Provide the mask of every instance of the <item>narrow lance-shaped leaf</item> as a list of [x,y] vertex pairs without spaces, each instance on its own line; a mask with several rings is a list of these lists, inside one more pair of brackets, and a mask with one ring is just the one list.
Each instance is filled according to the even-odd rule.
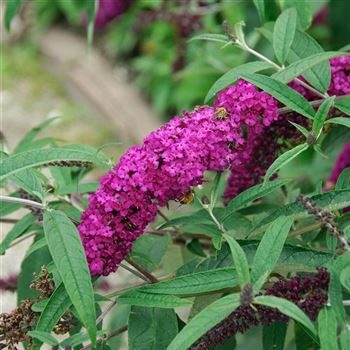
[[74,145],[71,145],[66,147],[55,147],[44,149],[37,149],[14,154],[4,159],[1,159],[0,168],[0,181],[13,174],[15,174],[25,169],[31,168],[57,161],[85,161],[92,162],[103,167],[107,167],[108,163],[108,159],[101,153],[97,153],[97,151],[90,147]]
[[50,253],[61,277],[67,292],[78,314],[86,328],[93,343],[96,341],[96,319],[93,288],[84,250],[76,228],[69,219],[63,212],[53,210],[45,212],[44,217],[44,231]]
[[271,77],[266,76],[259,74],[241,73],[241,77],[265,91],[274,97],[279,101],[288,107],[306,117],[310,119],[313,119],[315,113],[312,107],[305,97],[298,93],[281,82]]
[[350,329],[345,328],[341,333],[340,336],[340,340],[341,350],[348,350],[348,349],[350,342]]
[[320,106],[317,111],[313,122],[312,129],[317,139],[320,135],[322,130],[322,128],[328,115],[329,111],[333,104],[335,99],[335,95],[331,97],[326,99]]
[[128,326],[128,350],[165,350],[173,338],[175,337],[178,332],[178,322],[174,310],[170,310],[155,308],[148,308],[133,306],[130,311]]
[[290,8],[282,12],[282,13],[277,19],[275,23],[273,35],[273,45],[276,57],[281,64],[283,64],[288,56],[290,48],[292,44],[294,38],[296,27],[297,13],[295,8]]
[[97,0],[88,0],[86,4],[87,8],[88,25],[87,28],[87,37],[89,48],[91,47],[93,40],[94,28],[96,12],[97,12],[98,2]]
[[168,347],[167,350],[187,350],[193,343],[214,326],[233,312],[240,304],[240,294],[230,294],[214,302],[200,312],[188,322],[188,323],[173,340]]
[[34,223],[36,219],[36,217],[30,213],[23,217],[17,222],[16,223],[8,233],[1,243],[0,246],[0,255],[4,254],[6,250],[12,242],[14,240],[21,235],[28,229],[30,225]]
[[205,104],[217,93],[230,85],[235,83],[240,76],[242,72],[253,73],[267,69],[272,67],[269,63],[258,61],[254,61],[252,62],[248,62],[233,68],[220,77],[211,87],[208,92],[205,98]]
[[226,35],[220,34],[203,33],[203,34],[198,35],[191,38],[190,41],[203,40],[207,41],[211,41],[225,43],[225,45],[228,41],[228,37]]
[[50,333],[42,331],[34,331],[36,330],[28,332],[28,335],[33,338],[37,339],[46,344],[53,346],[58,345],[59,342],[53,337]]
[[312,13],[311,2],[308,0],[284,0],[282,3],[283,9],[288,9],[286,8],[294,7],[297,11],[297,22],[298,28],[300,28],[304,29],[308,28],[311,23],[312,19]]
[[135,290],[131,290],[130,292],[125,293],[118,297],[118,304],[125,304],[141,306],[146,307],[171,308],[179,307],[188,306],[192,304],[192,302],[186,299],[182,299],[176,296],[167,294],[149,293],[142,291]]
[[[287,61],[291,63],[318,53],[323,53],[324,51],[322,47],[318,43],[316,40],[306,33],[298,29],[295,34],[294,40]],[[330,66],[329,62],[325,61],[318,64],[309,69],[303,73],[303,77],[315,88],[323,93],[327,91],[330,84],[331,79],[331,75]]]
[[332,118],[326,121],[325,123],[329,124],[330,123],[346,126],[346,127],[350,128],[350,118],[340,117],[334,117],[336,118]]
[[271,273],[279,258],[283,248],[284,244],[292,225],[294,220],[293,217],[288,217],[282,216],[277,219],[269,226],[264,235],[258,247],[253,261],[251,273],[253,283],[257,281],[261,275],[266,274],[264,273],[270,274]]
[[350,188],[350,166],[342,171],[338,177],[335,188],[337,190],[341,190],[345,189]]
[[342,285],[350,292],[350,266],[347,267],[341,271],[340,276],[340,280]]
[[260,184],[253,186],[237,195],[235,198],[230,201],[226,208],[228,215],[231,213],[236,211],[251,202],[266,195],[287,184],[291,181],[287,179],[282,180],[278,179],[264,184]]
[[134,291],[156,294],[177,295],[181,295],[183,296],[209,292],[231,287],[238,284],[238,280],[235,271],[232,267],[228,267],[224,268],[220,268],[212,270],[192,273],[156,283],[143,286],[121,295],[126,296]]
[[[46,304],[44,309],[40,315],[39,319],[37,322],[35,330],[40,331],[51,332],[54,327],[66,311],[72,304],[72,303],[62,282],[56,289],[50,297]],[[31,350],[36,350],[40,349],[41,341],[35,339]]]
[[240,286],[241,286],[242,289],[246,284],[246,283],[250,282],[250,278],[249,267],[248,263],[247,258],[243,250],[236,240],[232,237],[224,233],[224,237],[228,243],[230,247],[232,254],[232,256],[236,270]]
[[317,65],[332,58],[347,55],[342,52],[337,52],[322,52],[314,54],[308,57],[299,59],[292,63],[284,69],[272,75],[273,78],[278,80],[284,83],[287,83],[298,77],[313,68]]
[[[316,206],[323,209],[327,211],[332,211],[341,209],[350,206],[350,189],[345,190],[329,191],[329,192],[312,196],[313,197],[308,198],[317,205]],[[295,201],[276,210],[271,214],[256,224],[255,229],[264,229],[266,225],[270,223],[282,215],[289,216],[293,216],[297,218],[307,217],[309,215],[307,211],[304,207],[299,201]]]
[[346,95],[337,100],[335,104],[335,107],[344,113],[348,115],[350,115],[350,95]]
[[307,138],[309,133],[307,129],[304,127],[298,124],[291,121],[287,121],[291,124],[297,129]]
[[6,31],[10,31],[10,28],[12,20],[16,14],[21,4],[21,0],[9,0],[7,1],[6,2],[6,7],[4,17]]
[[264,23],[265,19],[265,0],[253,0],[255,6],[257,10],[261,23]]
[[286,337],[287,325],[285,322],[284,322],[279,321],[275,322],[271,325],[263,327],[263,350],[284,350],[285,338]]
[[15,148],[14,153],[18,153],[26,150],[26,148],[35,138],[38,134],[48,126],[55,121],[56,121],[60,118],[58,117],[54,117],[45,120],[37,126],[30,130],[25,136],[18,144]]
[[273,296],[257,296],[254,300],[253,304],[259,304],[278,309],[279,311],[287,316],[292,318],[303,325],[315,335],[317,335],[317,332],[312,322],[302,310],[296,305],[289,301],[282,298],[277,297]]
[[274,173],[280,169],[307,149],[308,149],[308,144],[304,143],[304,144],[299,145],[288,151],[284,153],[276,159],[268,169],[265,175],[264,179],[264,183],[266,183]]
[[337,322],[335,313],[333,309],[327,306],[325,306],[320,312],[317,319],[318,323],[318,332],[320,341],[321,349],[324,350],[338,350],[337,337]]

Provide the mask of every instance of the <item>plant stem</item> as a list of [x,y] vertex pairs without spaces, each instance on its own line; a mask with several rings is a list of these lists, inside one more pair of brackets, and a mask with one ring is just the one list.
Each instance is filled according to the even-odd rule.
[[310,225],[293,231],[289,233],[288,237],[295,237],[302,234],[310,232],[317,229],[321,227],[321,224],[319,223],[315,223]]
[[1,218],[3,219],[0,219],[0,222],[3,223],[10,224],[14,224],[18,222],[18,219],[5,218]]
[[210,208],[205,208],[205,205],[204,207],[208,212],[210,216],[221,232],[225,233],[226,232],[225,229],[221,223],[219,222]]
[[149,282],[149,280],[142,274],[140,272],[133,269],[128,266],[123,264],[124,263],[121,263],[118,265],[131,273],[136,276],[147,282]]
[[[126,325],[124,326],[119,328],[107,335],[107,336],[99,338],[98,340],[104,341],[109,340],[109,339],[118,335],[124,332],[128,329],[128,326]],[[82,350],[87,350],[91,349],[92,344],[90,343],[80,349]]]
[[96,325],[97,325],[101,322],[103,321],[106,316],[113,308],[117,303],[117,301],[115,300],[113,301],[112,301],[96,320]]
[[[242,49],[248,52],[257,57],[261,60],[266,62],[272,66],[272,67],[278,71],[281,71],[283,68],[265,56],[263,55],[251,48],[245,43],[243,43],[236,39],[234,42],[236,44]],[[299,84],[301,85],[318,96],[324,99],[328,97],[328,94],[324,94],[319,91],[311,86],[307,83],[303,81],[298,78],[293,79]]]
[[0,202],[5,202],[19,204],[26,206],[32,207],[40,209],[45,209],[45,206],[42,204],[41,203],[30,200],[14,197],[0,195]]
[[145,277],[146,277],[149,282],[152,283],[156,283],[160,281],[154,276],[146,270],[141,266],[134,261],[127,257],[125,260],[138,271]]

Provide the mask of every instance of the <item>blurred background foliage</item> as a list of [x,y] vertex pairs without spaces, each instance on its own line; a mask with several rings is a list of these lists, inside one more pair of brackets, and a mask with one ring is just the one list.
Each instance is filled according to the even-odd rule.
[[[272,55],[271,44],[262,36],[252,30],[261,26],[253,1],[175,0],[140,0],[130,2],[123,12],[110,21],[96,24],[94,41],[112,62],[125,63],[127,67],[130,78],[151,103],[154,109],[166,119],[177,113],[203,103],[203,98],[212,84],[227,70],[251,59],[247,54],[231,45],[224,48],[215,43],[189,40],[198,33],[223,33],[223,20],[231,24],[245,20],[247,40],[251,46],[268,55]],[[310,34],[317,39],[326,50],[338,49],[348,44],[349,22],[342,20],[344,13],[350,13],[350,2],[342,0],[295,1],[291,0],[266,0],[265,18],[271,21],[276,19],[282,8],[293,6],[297,6],[302,19]],[[36,17],[32,24],[32,33],[35,39],[37,33],[54,24],[68,26],[79,33],[84,34],[86,0],[53,0],[49,1],[33,0],[30,3],[31,11],[35,11]]]

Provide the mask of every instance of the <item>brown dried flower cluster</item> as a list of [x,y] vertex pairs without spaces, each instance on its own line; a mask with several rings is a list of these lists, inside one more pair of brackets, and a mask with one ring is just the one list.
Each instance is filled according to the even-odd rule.
[[[34,277],[32,282],[30,288],[37,290],[39,294],[35,300],[26,299],[10,313],[4,313],[0,314],[0,349],[17,350],[17,344],[25,341],[31,344],[31,338],[27,335],[35,326],[39,316],[39,313],[33,311],[32,306],[36,303],[51,296],[55,289],[55,285],[51,275],[47,270],[45,266],[42,266],[40,274],[34,273]],[[68,332],[74,324],[73,316],[69,313],[66,313],[61,319],[55,327],[54,330],[57,334],[63,334]]]

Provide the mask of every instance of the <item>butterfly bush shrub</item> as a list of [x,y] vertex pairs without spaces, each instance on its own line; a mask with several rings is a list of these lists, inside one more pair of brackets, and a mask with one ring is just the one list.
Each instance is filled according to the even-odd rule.
[[[248,348],[248,339],[264,349],[306,349],[348,349],[350,345],[350,219],[348,209],[350,205],[350,56],[346,47],[338,51],[324,51],[305,30],[309,25],[298,9],[285,4],[280,14],[261,31],[275,54],[266,56],[247,43],[243,23],[225,24],[222,34],[201,34],[193,40],[207,40],[218,49],[233,45],[250,55],[248,62],[228,70],[211,88],[203,104],[176,116],[146,137],[141,144],[129,147],[115,164],[99,149],[83,145],[61,145],[58,141],[38,143],[39,132],[55,120],[49,119],[28,133],[10,153],[4,148],[1,154],[1,221],[13,225],[0,244],[1,255],[29,237],[34,237],[23,260],[19,276],[1,276],[0,289],[8,291],[17,290],[18,305],[13,311],[0,314],[0,348],[16,349],[22,343],[34,350],[47,344],[53,348],[119,349],[122,334],[128,334],[128,349],[184,350],[189,349],[233,349],[237,346]],[[128,274],[125,288],[120,288],[121,271]],[[22,207],[26,213],[18,220],[11,215]],[[258,5],[257,9],[263,23],[266,17]]]

